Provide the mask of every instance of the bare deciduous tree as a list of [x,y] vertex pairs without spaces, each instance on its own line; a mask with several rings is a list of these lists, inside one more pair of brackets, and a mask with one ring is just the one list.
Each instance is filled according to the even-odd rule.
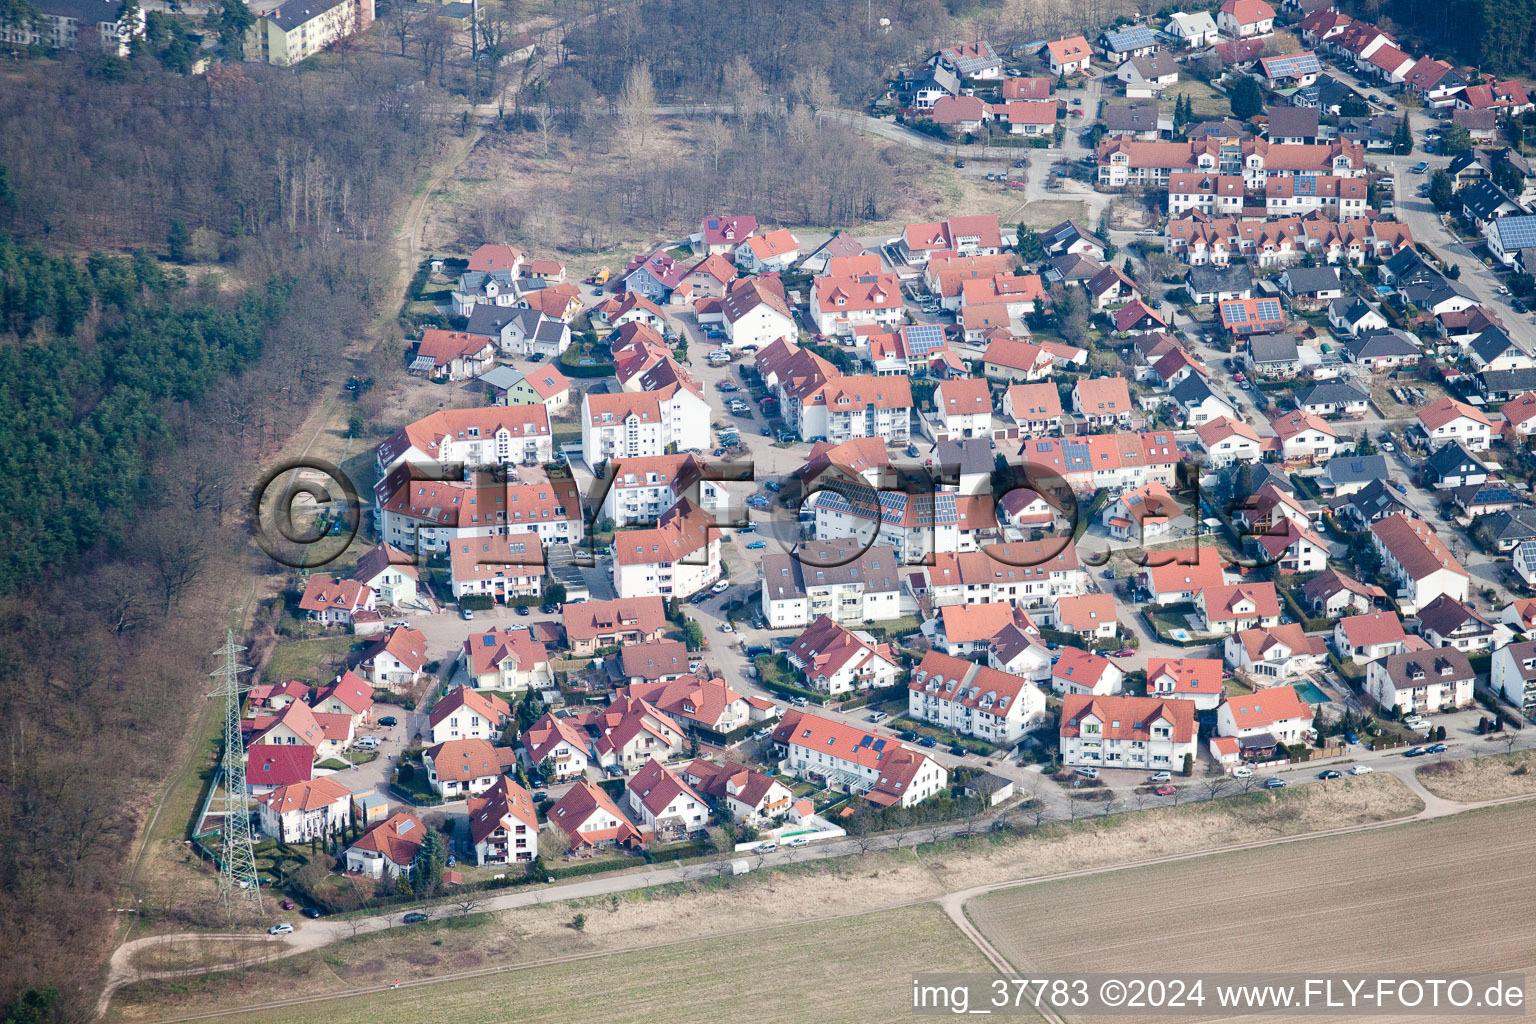
[[618,97],[616,108],[621,129],[632,141],[636,149],[642,151],[646,149],[654,123],[656,102],[656,92],[650,68],[645,62],[638,62],[630,68]]

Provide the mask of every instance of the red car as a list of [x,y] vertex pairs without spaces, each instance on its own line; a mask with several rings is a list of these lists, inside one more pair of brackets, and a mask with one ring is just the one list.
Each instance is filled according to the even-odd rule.
[[1134,655],[1135,651],[1129,648],[1125,648],[1114,652],[1113,656],[1121,658],[1130,657]]
[[1079,117],[1083,116],[1082,110],[1076,107],[1069,109],[1068,114],[1073,117]]
[[1176,794],[1176,787],[1169,785],[1164,785],[1158,787],[1155,791],[1158,796],[1170,796]]
[[290,899],[283,899],[280,905],[283,910],[294,910],[296,905],[294,901]]

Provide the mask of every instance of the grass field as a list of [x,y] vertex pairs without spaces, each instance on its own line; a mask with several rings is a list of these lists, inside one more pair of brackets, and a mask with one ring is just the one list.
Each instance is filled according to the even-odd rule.
[[1093,971],[1242,972],[1298,972],[1325,968],[1331,972],[1485,972],[1525,970],[1536,965],[1531,921],[1536,918],[1536,893],[1526,882],[1531,858],[1536,855],[1536,805],[1519,804],[1470,812],[1446,819],[1014,889],[985,896],[967,904],[967,915],[1016,968],[1036,972],[1081,970],[1089,950]]
[[758,1022],[893,1022],[910,1020],[910,979],[919,971],[979,972],[987,968],[983,957],[934,905],[924,905],[805,925],[794,925],[537,968],[265,1010],[253,1006],[240,1020],[268,1024],[306,1024],[321,1019],[333,1024],[450,1020],[460,1024],[499,1024],[513,1014],[520,1024],[564,1024],[599,1010],[606,1024],[709,1024],[739,1016]]
[[296,679],[314,684],[328,683],[333,675],[332,662],[340,663],[360,639],[351,635],[317,637],[313,639],[284,642],[274,648],[264,674],[266,682],[277,682]]
[[[1491,751],[1490,756],[1421,765],[1416,771],[1417,779],[1431,792],[1440,797],[1461,802],[1471,802],[1536,793],[1536,751],[1522,751],[1509,754],[1496,754]],[[1498,744],[1492,744],[1493,751],[1499,749]]]

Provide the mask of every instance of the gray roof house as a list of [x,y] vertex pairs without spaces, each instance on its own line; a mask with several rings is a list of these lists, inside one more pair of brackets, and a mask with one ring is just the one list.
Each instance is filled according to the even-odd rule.
[[1323,490],[1330,490],[1336,496],[1351,494],[1362,489],[1373,481],[1386,479],[1388,469],[1385,455],[1347,455],[1331,459],[1325,464],[1322,483]]
[[1294,336],[1287,334],[1251,335],[1247,340],[1246,362],[1255,374],[1271,377],[1285,377],[1294,375],[1300,368],[1299,350]]
[[1389,321],[1373,306],[1356,296],[1345,295],[1333,300],[1328,306],[1328,319],[1330,326],[1336,330],[1355,336],[1375,330],[1387,329]]
[[1451,489],[1468,485],[1482,484],[1488,480],[1488,472],[1484,464],[1470,454],[1456,441],[1449,441],[1424,460],[1420,470],[1421,476],[1427,484],[1438,490]]
[[1197,304],[1207,304],[1235,299],[1252,298],[1253,282],[1252,273],[1245,260],[1222,267],[1207,264],[1190,267],[1185,277],[1186,289]]
[[1481,520],[1479,533],[1486,531],[1486,544],[1494,550],[1505,553],[1509,552],[1522,542],[1536,538],[1536,508],[1521,508],[1508,511],[1494,513]]
[[1330,501],[1329,506],[1335,514],[1358,529],[1363,529],[1372,523],[1391,515],[1401,514],[1418,519],[1416,511],[1401,500],[1382,478],[1367,483],[1362,489]]
[[1298,408],[1311,414],[1324,417],[1364,415],[1368,408],[1369,396],[1354,386],[1339,380],[1324,380],[1300,391],[1295,395]]

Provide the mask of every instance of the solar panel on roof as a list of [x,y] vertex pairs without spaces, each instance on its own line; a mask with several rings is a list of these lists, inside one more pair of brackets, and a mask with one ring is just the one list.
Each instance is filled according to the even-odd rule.
[[1256,303],[1255,310],[1257,317],[1262,320],[1279,320],[1281,317],[1280,304],[1278,300],[1266,299]]
[[1498,219],[1495,223],[1503,249],[1507,252],[1513,249],[1524,248],[1536,245],[1536,216],[1512,216]]
[[884,738],[876,739],[871,748],[877,751],[882,750],[886,742]]
[[923,324],[903,327],[903,334],[906,340],[909,357],[922,357],[934,350],[944,346],[944,339],[942,325],[936,324]]
[[1222,314],[1225,321],[1230,324],[1246,323],[1248,319],[1246,306],[1239,302],[1223,304],[1222,309]]

